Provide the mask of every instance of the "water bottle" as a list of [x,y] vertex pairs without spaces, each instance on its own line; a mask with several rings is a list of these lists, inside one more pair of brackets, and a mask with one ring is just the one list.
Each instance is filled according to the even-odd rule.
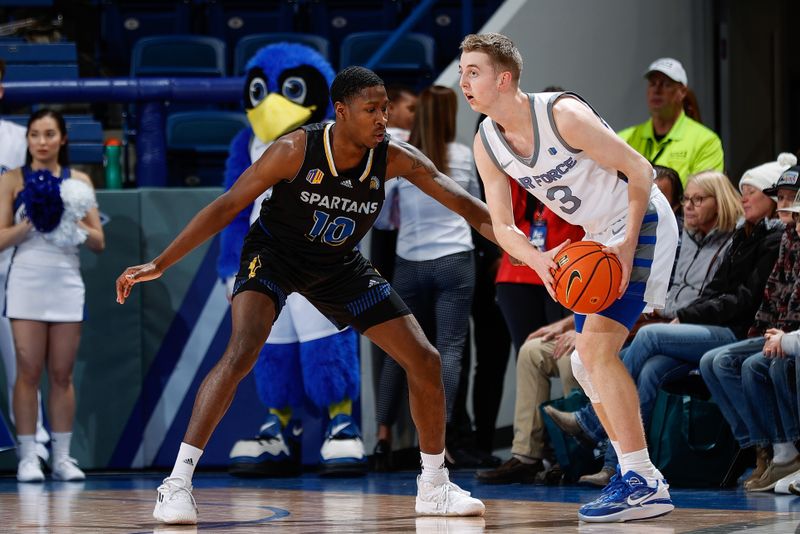
[[119,139],[111,138],[105,142],[104,156],[105,174],[105,183],[107,189],[120,189],[122,185],[121,156],[122,143]]

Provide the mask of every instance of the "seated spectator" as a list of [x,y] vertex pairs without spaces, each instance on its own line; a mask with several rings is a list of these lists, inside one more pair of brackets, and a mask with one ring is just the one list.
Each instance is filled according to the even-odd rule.
[[[780,162],[769,162],[746,172],[740,181],[741,203],[735,202],[737,196],[726,176],[716,172],[701,173],[687,185],[684,198],[685,221],[686,229],[677,269],[668,295],[666,308],[658,313],[675,324],[650,324],[642,327],[622,355],[623,361],[637,385],[642,415],[647,428],[659,387],[664,383],[684,377],[697,366],[701,357],[709,350],[743,338],[758,307],[767,277],[775,262],[783,226],[775,217],[776,203],[762,192],[774,183],[787,165]],[[559,426],[574,433],[578,429],[596,441],[605,438],[595,413],[583,410],[574,414],[554,413],[554,419]],[[730,243],[705,241],[703,258],[707,263],[690,266],[695,253],[703,242],[695,239],[701,235],[708,240],[712,229],[729,233],[735,227]],[[603,471],[582,480],[600,485],[612,476],[615,463],[613,447],[609,447]],[[744,213],[744,219],[735,224],[738,213]],[[716,214],[707,210],[713,205],[717,206]]]
[[[770,366],[770,378],[773,385],[781,422],[787,427],[798,423],[798,410],[800,406],[794,402],[786,402],[787,399],[800,399],[798,385],[800,381],[798,375],[800,371],[800,330],[785,332],[777,328],[769,328],[765,333],[766,342],[762,351],[765,356],[785,361],[786,365]],[[800,496],[800,471],[796,471],[776,482],[775,493],[789,493]],[[796,234],[800,238],[800,192],[791,206],[784,208],[779,212],[791,214],[793,220],[790,226],[794,228]],[[800,313],[797,300],[790,300],[789,304],[792,319],[800,321]],[[795,266],[800,265],[800,259],[795,258]],[[798,273],[795,273],[795,284],[798,284]]]
[[650,118],[645,122],[622,130],[619,134],[628,144],[654,165],[664,165],[675,170],[685,185],[689,176],[705,170],[716,170],[722,172],[724,163],[723,151],[720,139],[715,133],[687,115],[684,110],[688,81],[686,72],[680,62],[671,58],[661,58],[651,64],[644,75],[647,80],[647,102]]
[[539,408],[541,404],[550,399],[551,388],[550,377],[561,377],[564,396],[580,386],[572,375],[570,356],[575,346],[574,319],[570,316],[538,329],[529,335],[518,355],[516,369],[516,393],[514,413],[514,437],[511,451],[512,457],[496,469],[478,472],[476,476],[481,483],[492,484],[533,483],[538,473],[545,470],[544,457],[544,426]]
[[[792,224],[787,225],[781,241],[779,255],[766,284],[762,301],[746,339],[711,350],[702,357],[700,367],[702,376],[733,432],[742,449],[754,446],[760,449],[757,458],[762,460],[744,484],[745,491],[767,491],[773,489],[782,478],[795,475],[800,469],[800,456],[793,442],[800,438],[793,395],[775,395],[773,384],[787,381],[789,362],[781,353],[765,348],[766,333],[771,331],[774,335],[800,327],[800,304],[796,301],[800,292],[800,240],[797,235],[790,211],[779,211],[783,220],[787,217]],[[789,169],[782,174],[776,185],[764,192],[777,194],[779,210],[792,206],[798,187],[797,178],[800,167],[796,166]],[[770,457],[768,451],[771,445],[772,457],[765,465],[763,460]],[[783,486],[788,490],[788,480]]]

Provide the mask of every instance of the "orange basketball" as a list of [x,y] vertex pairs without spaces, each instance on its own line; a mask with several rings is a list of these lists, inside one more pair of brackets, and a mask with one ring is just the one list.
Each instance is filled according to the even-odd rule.
[[558,267],[554,274],[556,300],[565,307],[579,314],[590,314],[599,312],[610,306],[617,298],[622,276],[620,260],[613,254],[603,252],[604,245],[593,241],[580,241],[566,246],[554,259]]

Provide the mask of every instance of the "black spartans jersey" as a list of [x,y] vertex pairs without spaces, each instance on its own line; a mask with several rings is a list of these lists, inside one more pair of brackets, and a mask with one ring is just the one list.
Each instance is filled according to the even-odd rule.
[[338,264],[350,253],[372,226],[383,204],[389,135],[376,147],[368,151],[356,167],[345,171],[335,169],[331,148],[331,133],[334,123],[303,125],[306,135],[306,148],[304,161],[300,170],[293,180],[280,182],[274,186],[271,197],[263,202],[259,218],[260,225],[276,242],[277,251],[289,255],[295,260],[320,265]]

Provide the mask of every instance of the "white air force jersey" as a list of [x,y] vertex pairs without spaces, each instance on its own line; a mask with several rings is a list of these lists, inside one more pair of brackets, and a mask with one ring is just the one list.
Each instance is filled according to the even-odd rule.
[[534,148],[531,158],[521,157],[508,145],[497,124],[489,118],[482,121],[480,133],[485,148],[497,167],[515,180],[561,218],[572,224],[581,226],[589,233],[600,233],[627,213],[628,203],[627,183],[618,176],[617,170],[602,167],[583,152],[569,146],[561,137],[555,126],[552,109],[554,103],[560,95],[570,95],[592,107],[575,93],[529,93],[533,125]]
[[[568,94],[591,106],[573,93],[535,93],[529,95],[533,119],[534,149],[531,158],[522,158],[510,148],[494,122],[488,118],[482,122],[480,132],[484,146],[496,165],[563,219],[586,230],[585,240],[594,240],[610,247],[624,240],[628,209],[628,185],[615,170],[602,167],[583,152],[570,147],[561,137],[555,127],[552,112],[553,103],[563,94]],[[677,244],[677,227],[670,205],[654,183],[640,232],[627,293],[642,298],[647,304],[646,311],[663,307]]]

